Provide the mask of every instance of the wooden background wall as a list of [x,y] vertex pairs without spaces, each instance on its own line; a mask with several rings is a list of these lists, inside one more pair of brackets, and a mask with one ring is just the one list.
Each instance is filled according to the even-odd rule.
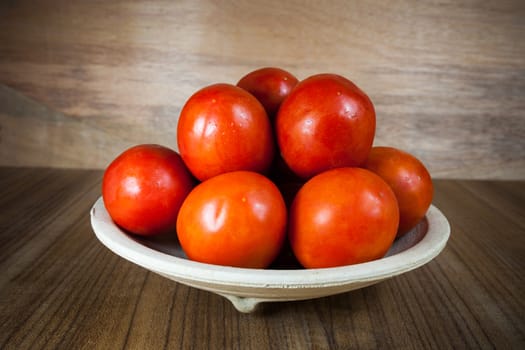
[[368,93],[376,107],[378,118],[376,144],[389,144],[417,154],[428,166],[435,178],[490,178],[525,179],[525,1],[426,1],[408,0],[386,1],[114,1],[0,1],[0,165],[104,168],[116,155],[133,144],[155,142],[176,148],[176,125],[179,112],[186,99],[199,88],[217,82],[235,83],[245,73],[263,66],[277,66],[288,70],[301,79],[315,73],[332,72],[347,76]]

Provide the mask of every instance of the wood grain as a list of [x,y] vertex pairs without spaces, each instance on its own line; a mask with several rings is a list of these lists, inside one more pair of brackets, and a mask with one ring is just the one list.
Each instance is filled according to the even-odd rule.
[[[377,109],[378,121],[376,144],[396,146],[413,153],[427,164],[435,178],[525,179],[525,48],[525,2],[516,0],[489,2],[479,0],[422,2],[416,0],[307,2],[301,1],[134,1],[53,1],[0,2],[0,85],[0,164],[95,168],[103,168],[118,154],[133,144],[157,142],[176,149],[176,125],[180,110],[187,98],[199,88],[217,82],[235,83],[247,72],[263,66],[279,66],[302,78],[321,72],[335,72],[350,78],[370,95]],[[34,102],[45,106],[46,113],[36,113]],[[25,119],[14,113],[13,109],[24,111]]]
[[149,272],[115,255],[98,242],[89,225],[89,209],[100,193],[101,171],[2,167],[0,171],[0,320],[0,349],[62,348],[67,349],[168,349],[172,348],[241,349],[336,349],[359,348],[375,349],[394,348],[413,349],[484,348],[519,349],[525,347],[525,290],[524,286],[525,252],[525,183],[521,181],[466,181],[446,180],[436,181],[435,205],[448,217],[452,230],[450,241],[445,249],[436,259],[416,270],[364,289],[316,300],[263,304],[255,314],[240,314],[224,298],[179,284]]

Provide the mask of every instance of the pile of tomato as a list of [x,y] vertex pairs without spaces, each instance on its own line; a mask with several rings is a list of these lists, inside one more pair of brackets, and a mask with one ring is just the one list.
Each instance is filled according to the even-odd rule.
[[114,222],[128,232],[138,235],[176,234],[182,248],[189,259],[210,264],[252,268],[266,268],[290,255],[304,268],[332,267],[359,263],[382,258],[396,239],[413,229],[424,217],[432,201],[433,189],[431,178],[425,166],[413,155],[391,147],[373,147],[376,125],[375,109],[369,97],[347,78],[334,74],[318,74],[300,81],[289,72],[276,68],[262,68],[246,75],[236,84],[214,84],[195,92],[183,106],[178,120],[177,141],[179,152],[159,145],[139,145],[126,150],[109,165],[104,174],[102,191],[105,205]]

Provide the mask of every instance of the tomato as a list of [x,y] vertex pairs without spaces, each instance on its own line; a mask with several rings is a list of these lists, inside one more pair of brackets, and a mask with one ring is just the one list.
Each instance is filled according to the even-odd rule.
[[338,75],[332,74],[319,74],[308,78],[299,83],[281,105],[276,120],[276,129],[277,139],[281,154],[290,169],[302,178],[307,179],[326,170],[341,167],[352,167],[362,165],[366,160],[374,139],[376,122],[374,106],[368,96],[349,80]]
[[410,154],[391,147],[373,147],[365,166],[368,169],[374,172],[384,179],[392,188],[396,196],[399,205],[400,215],[400,220],[398,236],[404,235],[417,225],[417,223],[423,219],[432,201],[433,193],[433,186],[430,174],[422,162]]
[[194,188],[182,205],[177,222],[177,233],[181,246],[188,257],[193,260],[206,263],[249,268],[265,268],[275,259],[280,250],[286,235],[286,220],[287,213],[284,201],[277,187],[266,177],[257,173],[245,171],[238,171],[219,175],[203,182]]
[[179,155],[171,149],[157,145],[138,145],[127,150],[112,161],[105,171],[102,186],[103,201],[108,212],[115,223],[134,234],[143,235],[155,235],[175,230],[178,212],[183,201],[194,185],[194,181]]
[[263,172],[267,171],[272,161],[275,149],[272,127],[264,109],[254,96],[239,87],[227,84],[216,84],[201,89],[191,96],[182,109],[178,123],[177,134],[178,147],[183,160],[195,177],[202,181],[222,173],[240,170]]
[[289,94],[298,82],[298,79],[290,73],[282,69],[273,67],[266,67],[251,72],[240,79],[237,85],[254,95],[262,104],[271,120],[274,119],[281,103]]
[[289,238],[291,246],[299,262],[306,268],[315,268],[332,267],[365,262],[383,257],[391,246],[396,235],[399,219],[399,211],[393,190],[379,176],[365,169],[348,167],[329,170],[310,179],[299,191],[290,209],[289,224]]
[[[278,110],[283,100],[287,97],[298,82],[297,78],[289,72],[279,68],[271,67],[266,67],[251,72],[240,79],[237,85],[250,93],[256,97],[266,110],[268,116],[272,122],[274,121]],[[289,170],[281,156],[277,154],[273,161],[269,175],[272,180],[276,180],[277,182],[286,181],[294,178],[294,174]]]

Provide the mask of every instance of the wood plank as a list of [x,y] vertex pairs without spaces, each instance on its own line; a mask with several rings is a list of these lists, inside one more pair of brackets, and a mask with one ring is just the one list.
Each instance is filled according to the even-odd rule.
[[226,349],[325,348],[522,348],[525,344],[525,291],[524,287],[525,219],[522,206],[524,182],[436,180],[435,203],[449,219],[453,231],[448,245],[436,259],[418,269],[370,287],[330,297],[306,301],[263,304],[255,314],[240,314],[225,298],[176,283],[145,270],[115,255],[98,242],[89,225],[89,209],[100,194],[101,171],[69,170],[42,168],[0,168],[0,320],[0,349],[65,348],[209,348]]
[[[112,130],[93,124],[87,123],[85,119],[79,118],[54,111],[47,107],[30,99],[16,91],[0,85],[0,158],[3,164],[8,164],[18,166],[27,166],[81,168],[105,167],[123,150],[135,144],[125,129],[116,127]],[[102,153],[108,159],[106,164],[97,165]]]
[[[418,2],[413,0],[383,1],[337,1],[323,4],[299,1],[238,1],[234,2],[180,1],[92,2],[55,0],[51,2],[35,1],[2,2],[0,9],[0,85],[0,144],[0,164],[95,168],[103,168],[118,154],[133,144],[153,142],[176,148],[176,125],[180,110],[187,98],[199,88],[217,82],[234,83],[248,71],[264,66],[278,66],[289,70],[301,79],[319,72],[334,72],[349,77],[369,94],[376,106],[378,117],[376,144],[396,146],[413,153],[427,164],[435,178],[476,178],[525,179],[525,79],[524,2],[515,0],[493,2],[477,1]],[[39,113],[32,100],[44,105],[48,112]],[[21,118],[17,112],[23,111],[27,118]]]

